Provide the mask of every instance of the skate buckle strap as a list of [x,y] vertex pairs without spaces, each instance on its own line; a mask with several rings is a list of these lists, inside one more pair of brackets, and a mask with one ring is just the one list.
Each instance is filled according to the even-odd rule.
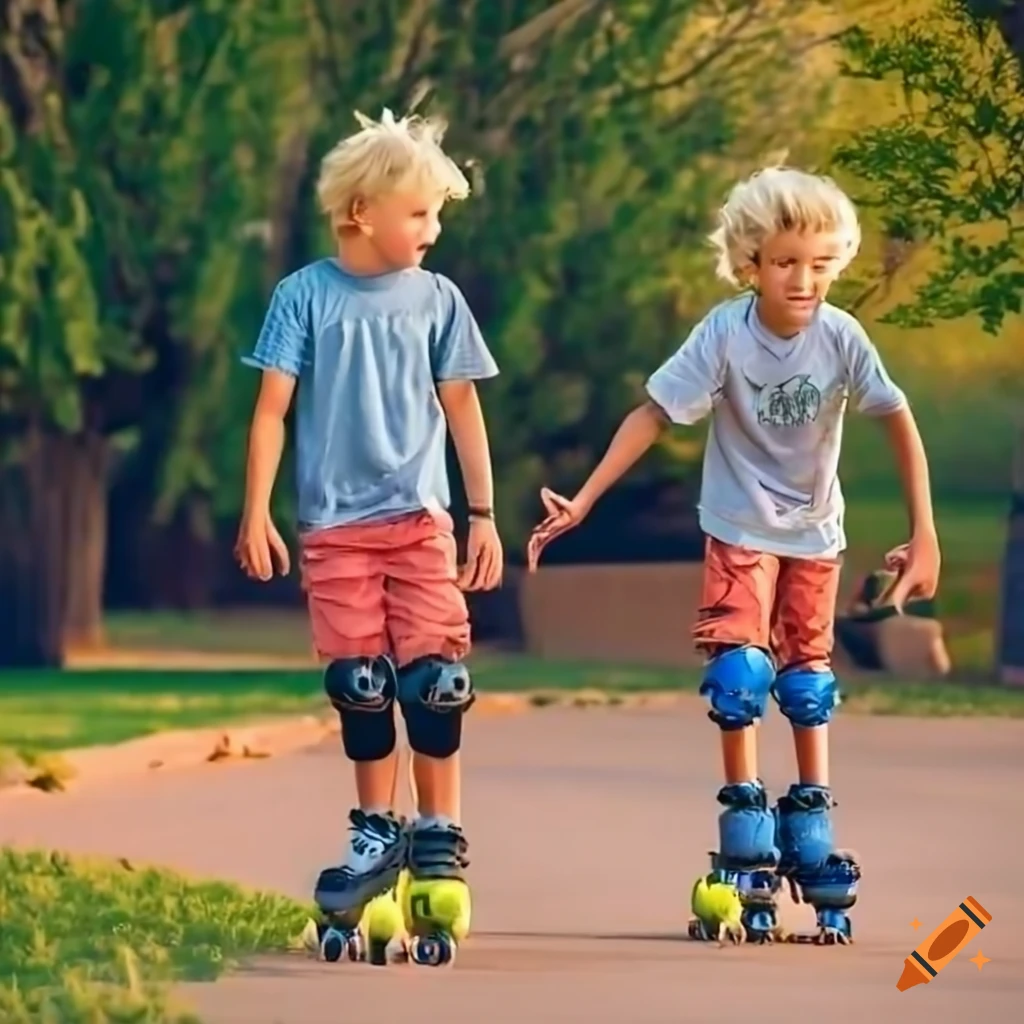
[[727,784],[720,789],[716,797],[717,801],[726,807],[739,810],[744,809],[767,810],[767,794],[762,781],[758,781]]
[[389,842],[393,840],[400,829],[400,823],[395,819],[379,814],[370,814],[359,808],[355,808],[350,811],[349,819],[354,828],[367,837],[379,839],[385,842]]
[[833,796],[829,787],[809,784],[794,784],[786,795],[779,798],[779,808],[785,813],[792,813],[796,811],[827,811],[839,805]]
[[409,865],[412,873],[418,877],[458,878],[470,862],[467,856],[468,844],[461,830],[455,827],[435,828],[413,829],[410,837],[409,850]]

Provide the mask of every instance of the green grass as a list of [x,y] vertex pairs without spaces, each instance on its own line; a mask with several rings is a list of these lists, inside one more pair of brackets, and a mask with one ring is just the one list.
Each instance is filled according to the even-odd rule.
[[171,729],[192,728],[247,719],[305,713],[324,708],[319,674],[312,671],[271,672],[109,671],[100,670],[72,672],[0,672],[0,745],[46,751],[109,743]]
[[[990,673],[994,660],[994,636],[999,607],[1000,570],[1006,542],[1008,499],[936,500],[936,517],[942,551],[943,561],[938,598],[938,612],[943,623],[950,655],[957,670],[972,673]],[[847,528],[849,547],[846,558],[850,573],[860,574],[876,566],[886,550],[907,538],[906,512],[901,501],[891,498],[854,498],[849,501]]]
[[0,849],[0,1016],[4,1024],[195,1024],[197,1019],[169,1004],[166,985],[178,980],[212,980],[242,957],[294,947],[309,909],[281,896],[249,892],[230,884],[192,881],[174,872],[154,869],[137,870],[125,862],[80,859],[44,852]]
[[117,612],[108,614],[105,622],[108,644],[114,648],[128,650],[182,650],[217,654],[245,652],[251,655],[272,656],[308,656],[311,650],[310,630],[305,610],[301,607],[294,609],[219,609],[194,613],[166,611],[146,612]]
[[[943,569],[983,568],[999,565],[1005,547],[1009,497],[1003,499],[935,500],[935,513],[943,554]],[[869,564],[891,547],[907,539],[908,527],[905,506],[897,497],[849,498],[846,524],[850,557],[856,564],[865,559]]]

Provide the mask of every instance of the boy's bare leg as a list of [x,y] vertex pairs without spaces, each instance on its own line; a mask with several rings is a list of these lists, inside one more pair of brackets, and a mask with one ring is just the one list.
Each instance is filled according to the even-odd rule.
[[414,753],[412,759],[412,767],[418,799],[419,814],[425,818],[443,818],[459,825],[461,817],[461,755],[457,752],[449,757],[440,758]]
[[829,759],[828,724],[814,727],[793,726],[793,736],[800,784],[829,787]]
[[757,738],[756,725],[751,725],[742,729],[721,731],[721,744],[724,775],[726,784],[735,784],[756,781],[758,777],[757,770]]
[[398,754],[397,749],[381,760],[353,762],[359,807],[369,813],[385,814],[394,809],[392,805],[395,792],[398,764]]

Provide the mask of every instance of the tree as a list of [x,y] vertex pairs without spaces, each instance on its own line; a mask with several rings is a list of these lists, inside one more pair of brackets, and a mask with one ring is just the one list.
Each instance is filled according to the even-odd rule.
[[238,230],[261,209],[264,168],[274,155],[264,126],[280,85],[266,76],[268,53],[300,15],[283,0],[159,0],[70,2],[9,0],[3,6],[0,90],[0,422],[4,430],[0,582],[0,664],[61,664],[69,642],[95,642],[100,632],[108,467],[140,425],[177,411],[163,399],[198,372],[215,346],[247,255]]
[[[901,269],[900,253],[924,245],[936,252],[939,263],[911,302],[899,305],[882,319],[914,328],[969,315],[977,316],[988,333],[995,335],[1008,318],[1020,316],[1024,299],[1024,0],[939,0],[935,10],[880,38],[858,28],[846,36],[847,75],[878,81],[895,80],[902,86],[905,107],[895,119],[858,134],[836,152],[837,161],[872,187],[866,204],[880,208],[893,259],[880,269],[875,288]],[[1022,632],[1024,616],[1008,556],[1005,579],[1003,643]],[[1024,518],[1024,424],[1022,420],[1012,482],[1011,525]]]
[[[926,244],[935,247],[941,263],[912,301],[888,313],[887,321],[911,327],[929,326],[937,320],[977,314],[987,332],[996,333],[1007,316],[1019,314],[1024,286],[1024,222],[1020,213],[1024,187],[1024,97],[1021,82],[1023,56],[1015,56],[989,10],[1019,8],[1023,5],[984,0],[969,7],[957,0],[938,0],[940,15],[913,20],[888,36],[876,39],[861,28],[850,32],[844,42],[850,58],[845,74],[871,80],[898,79],[905,95],[905,111],[894,120],[858,134],[836,152],[838,162],[874,187],[864,204],[882,210],[883,230],[896,251]],[[900,268],[898,257],[882,268],[883,276]]]

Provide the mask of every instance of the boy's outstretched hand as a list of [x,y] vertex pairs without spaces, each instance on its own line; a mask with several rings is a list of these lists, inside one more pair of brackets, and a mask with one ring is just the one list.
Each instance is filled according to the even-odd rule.
[[540,496],[548,516],[533,530],[528,543],[528,571],[532,573],[536,571],[541,552],[551,541],[579,524],[589,512],[589,508],[577,499],[569,499],[546,488],[542,488]]
[[290,569],[290,559],[287,546],[268,514],[263,516],[243,517],[234,551],[234,555],[240,566],[250,578],[266,582],[274,575],[275,565],[280,576],[287,575]]
[[887,569],[898,573],[898,578],[889,595],[891,602],[898,612],[902,614],[905,603],[912,598],[928,599],[934,597],[938,587],[941,559],[938,538],[931,532],[913,538],[910,542],[893,549],[886,555],[885,564]]

